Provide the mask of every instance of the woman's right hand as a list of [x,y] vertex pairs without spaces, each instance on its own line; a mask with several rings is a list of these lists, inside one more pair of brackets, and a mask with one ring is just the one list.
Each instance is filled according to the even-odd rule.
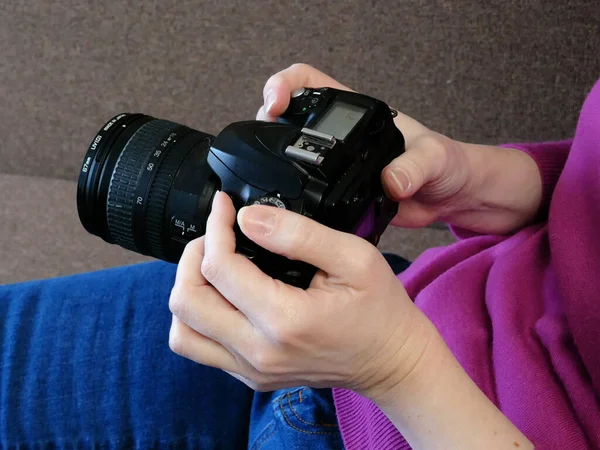
[[[405,114],[399,113],[394,121],[405,137],[407,151],[383,169],[382,182],[387,195],[400,203],[398,212],[392,223],[402,227],[422,227],[437,221],[443,221],[474,232],[488,234],[507,234],[527,225],[535,218],[540,205],[542,193],[542,180],[537,165],[531,157],[520,150],[459,142],[433,131]],[[264,105],[258,110],[257,119],[271,121],[284,112],[289,104],[291,91],[301,87],[330,87],[346,90],[351,90],[327,75],[306,64],[295,64],[269,78],[263,89]]]

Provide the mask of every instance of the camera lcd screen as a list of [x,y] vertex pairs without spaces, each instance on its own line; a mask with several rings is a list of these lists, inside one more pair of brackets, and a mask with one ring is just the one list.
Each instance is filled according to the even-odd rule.
[[316,125],[312,128],[317,131],[331,135],[340,140],[344,140],[347,136],[366,113],[367,109],[354,105],[338,101],[336,101]]

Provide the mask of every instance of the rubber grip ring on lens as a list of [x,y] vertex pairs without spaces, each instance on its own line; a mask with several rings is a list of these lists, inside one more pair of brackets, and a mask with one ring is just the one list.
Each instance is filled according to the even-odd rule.
[[[113,242],[125,248],[144,254],[149,254],[148,249],[144,248],[145,236],[135,236],[134,231],[134,204],[140,176],[145,167],[145,163],[150,153],[154,151],[166,135],[180,125],[162,120],[154,120],[143,125],[132,137],[126,145],[118,159],[110,181],[107,200],[107,219],[110,236]],[[168,194],[168,187],[165,188],[164,197]],[[162,186],[156,186],[160,192]],[[155,169],[160,171],[160,166]]]

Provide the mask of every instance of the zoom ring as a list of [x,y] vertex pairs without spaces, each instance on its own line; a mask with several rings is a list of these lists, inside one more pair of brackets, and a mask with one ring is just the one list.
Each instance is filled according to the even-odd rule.
[[164,259],[165,255],[163,247],[163,235],[164,213],[167,201],[168,194],[175,175],[182,161],[178,152],[170,151],[165,157],[157,172],[149,191],[147,211],[145,218],[147,238],[150,249],[152,255],[160,259]]
[[133,215],[133,202],[135,194],[136,182],[139,169],[137,165],[131,163],[130,158],[124,158],[121,156],[111,178],[107,201],[107,223],[112,242],[134,251],[139,251],[133,239],[132,227]]
[[[137,184],[150,152],[157,148],[164,137],[178,125],[171,122],[160,120],[154,120],[142,126],[129,141],[123,150],[116,164],[109,186],[107,202],[107,219],[111,240],[116,244],[137,252],[148,254],[136,244],[134,234],[134,204],[136,197]],[[164,195],[168,193],[168,187]]]

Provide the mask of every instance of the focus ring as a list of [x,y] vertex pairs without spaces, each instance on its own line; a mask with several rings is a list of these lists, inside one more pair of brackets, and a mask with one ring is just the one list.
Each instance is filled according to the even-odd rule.
[[145,167],[145,163],[148,157],[160,143],[163,137],[179,125],[163,120],[154,120],[147,123],[137,130],[124,148],[118,159],[110,181],[107,200],[107,217],[108,227],[111,239],[114,243],[137,252],[147,254],[136,242],[134,234],[134,210],[137,186],[140,176]]
[[[182,163],[189,152],[199,148],[206,149],[210,144],[209,139],[196,131],[185,128],[183,132],[172,141],[173,146],[168,151],[156,174],[148,195],[148,203],[145,220],[147,239],[151,254],[163,260],[167,260],[164,245],[164,232],[168,227],[170,218],[165,216],[165,210],[167,206],[167,198],[171,190],[172,185]],[[180,145],[175,144],[180,141]]]

